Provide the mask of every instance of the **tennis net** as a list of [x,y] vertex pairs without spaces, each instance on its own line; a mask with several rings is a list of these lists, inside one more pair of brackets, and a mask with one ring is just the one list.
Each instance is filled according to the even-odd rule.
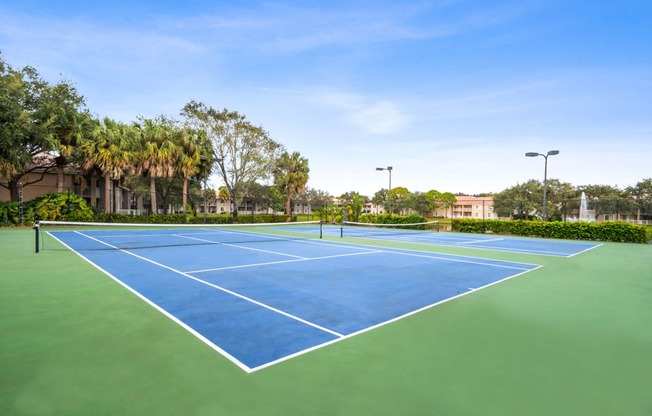
[[322,222],[316,221],[277,223],[231,224],[151,224],[105,223],[52,221],[40,221],[35,227],[35,245],[37,254],[40,250],[67,247],[77,251],[86,250],[128,250],[161,247],[203,245],[274,242],[322,237]]
[[386,236],[417,235],[426,232],[439,232],[439,221],[426,222],[406,224],[390,224],[368,223],[353,222],[343,221],[341,228],[341,237],[348,236],[352,237],[373,238]]

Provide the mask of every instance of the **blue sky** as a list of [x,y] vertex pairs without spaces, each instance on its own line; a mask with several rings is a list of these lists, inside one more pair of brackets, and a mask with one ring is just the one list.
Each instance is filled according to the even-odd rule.
[[337,195],[353,190],[369,196],[388,185],[388,174],[374,169],[393,165],[392,186],[404,186],[411,191],[496,192],[531,179],[543,180],[544,160],[524,157],[525,152],[559,149],[561,154],[549,158],[548,176],[576,185],[602,184],[626,187],[652,176],[652,3],[646,0],[508,1],[441,0],[437,1],[159,1],[143,2],[115,0],[110,2],[5,0],[0,5],[0,51],[13,67],[35,66],[47,81],[69,80],[75,84],[93,113],[129,123],[139,116],[177,116],[184,104],[193,99],[219,109],[224,107],[245,114],[253,124],[262,125],[276,141],[308,158],[311,170],[308,186]]

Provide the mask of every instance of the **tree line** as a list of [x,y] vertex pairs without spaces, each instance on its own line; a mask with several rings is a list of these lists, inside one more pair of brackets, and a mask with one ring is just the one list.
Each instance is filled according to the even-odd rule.
[[[584,193],[590,209],[594,211],[596,216],[607,214],[637,215],[652,219],[652,177],[639,181],[636,185],[623,188],[607,185],[592,185],[574,186],[556,179],[548,179],[547,184],[547,196],[546,213],[549,220],[561,220],[572,212],[579,209],[581,201],[581,194]],[[529,219],[542,216],[543,207],[543,183],[537,180],[531,180],[524,183],[513,186],[493,195],[494,211],[500,217],[519,219]]]
[[[336,206],[328,192],[306,188],[309,177],[309,161],[298,152],[288,152],[261,127],[253,124],[242,114],[227,109],[219,110],[197,101],[190,101],[180,111],[181,120],[163,116],[149,118],[141,117],[130,123],[94,116],[85,105],[85,99],[69,81],[52,84],[41,78],[36,69],[29,67],[14,69],[0,56],[0,175],[4,180],[0,185],[9,190],[12,201],[18,201],[18,186],[36,185],[49,173],[57,172],[57,192],[63,192],[64,170],[72,166],[84,173],[104,176],[104,212],[111,212],[111,181],[119,181],[137,195],[149,199],[154,214],[160,200],[165,210],[177,194],[184,213],[204,191],[207,201],[230,200],[234,216],[245,198],[257,207],[292,212],[293,204],[307,205],[327,217],[343,211],[349,218],[357,218],[368,201],[384,207],[386,212],[397,213],[413,210],[424,214],[455,203],[454,195],[433,190],[425,193],[410,192],[405,188],[381,189],[371,198],[352,191],[339,196],[340,204]],[[216,190],[200,189],[212,172],[216,173],[225,185]],[[273,185],[261,185],[270,179]]]
[[[12,202],[19,199],[19,186],[33,186],[50,173],[57,172],[57,190],[62,193],[65,169],[73,167],[80,172],[104,177],[104,212],[112,212],[110,192],[111,181],[119,181],[137,195],[150,201],[152,212],[156,214],[160,199],[164,208],[177,198],[184,214],[190,206],[194,213],[196,199],[202,195],[211,200],[230,200],[234,216],[245,198],[257,207],[292,212],[293,204],[308,205],[325,218],[341,214],[351,219],[357,219],[368,201],[384,207],[386,213],[399,214],[413,211],[425,216],[438,210],[452,207],[456,201],[455,194],[433,190],[426,192],[411,192],[403,187],[382,189],[370,198],[353,191],[339,196],[340,204],[335,205],[327,192],[306,188],[310,171],[307,159],[298,152],[289,152],[260,126],[254,125],[243,114],[226,109],[218,110],[192,99],[179,112],[180,120],[164,116],[138,119],[129,123],[93,115],[85,104],[85,99],[70,82],[63,80],[54,84],[46,82],[32,66],[16,69],[4,61],[0,52],[0,178],[0,186],[8,189]],[[607,212],[632,213],[639,210],[652,214],[652,179],[645,179],[633,186],[622,189],[606,185],[573,186],[552,178],[548,181],[547,208],[548,219],[559,219],[563,213],[579,205],[579,195],[584,191],[596,215]],[[543,184],[535,179],[493,195],[495,213],[501,217],[526,218],[541,215]],[[213,172],[225,183],[217,190],[205,190],[206,181]]]
[[256,126],[236,111],[218,110],[199,102],[191,101],[180,111],[181,120],[163,116],[149,118],[141,117],[130,123],[94,116],[85,105],[85,99],[70,82],[64,80],[52,84],[43,79],[36,69],[28,66],[17,70],[7,63],[0,53],[0,175],[4,180],[0,185],[9,190],[11,201],[18,201],[19,186],[29,186],[42,181],[46,174],[57,172],[57,190],[62,193],[65,169],[72,166],[85,174],[104,176],[104,212],[113,212],[110,204],[111,181],[121,181],[131,187],[137,194],[149,196],[153,214],[157,212],[159,195],[165,200],[170,190],[181,185],[183,213],[187,210],[190,185],[197,191],[213,171],[220,176],[225,185],[220,191],[220,198],[231,200],[234,216],[245,197],[256,193],[270,193],[269,186],[262,192],[259,183],[273,178],[273,197],[276,201],[283,194],[286,212],[290,212],[290,202],[294,194],[303,192],[309,177],[308,161],[297,152],[289,152],[260,126]]

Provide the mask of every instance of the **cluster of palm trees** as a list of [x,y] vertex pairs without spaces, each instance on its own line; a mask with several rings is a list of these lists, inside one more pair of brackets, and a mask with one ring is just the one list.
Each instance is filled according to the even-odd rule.
[[[79,113],[68,134],[61,137],[58,152],[59,178],[63,177],[63,169],[69,162],[78,163],[85,172],[95,171],[104,177],[104,212],[111,212],[110,197],[112,180],[118,180],[126,175],[139,175],[149,177],[151,205],[153,214],[157,212],[156,178],[181,178],[183,182],[183,210],[185,214],[188,201],[188,182],[191,177],[206,178],[210,173],[213,154],[211,144],[201,131],[195,130],[176,121],[162,116],[155,118],[142,118],[131,124],[121,123],[108,118],[94,119],[83,113]],[[62,179],[57,182],[61,192]]]
[[[190,179],[206,180],[211,172],[216,158],[213,144],[205,131],[167,117],[141,118],[130,124],[115,121],[109,118],[95,119],[84,113],[78,113],[68,132],[59,138],[57,165],[59,173],[58,190],[62,192],[64,168],[74,162],[86,173],[94,172],[104,177],[104,212],[112,212],[111,199],[111,183],[126,176],[149,177],[149,194],[153,214],[157,213],[157,179],[166,178],[181,179],[183,183],[182,194],[183,213],[187,213]],[[296,195],[304,191],[309,177],[308,161],[297,152],[282,151],[274,161],[273,175],[275,188],[284,198],[284,207],[287,214],[291,213],[291,202]],[[238,203],[226,187],[222,186],[215,197],[224,200],[233,199],[234,205]],[[244,183],[243,196],[253,197],[256,187]]]
[[[181,109],[182,122],[166,117],[140,118],[135,122],[123,123],[107,118],[94,118],[85,107],[85,100],[68,81],[51,84],[43,79],[33,67],[16,69],[4,61],[0,52],[0,170],[0,187],[8,190],[12,201],[19,201],[19,189],[41,182],[47,173],[57,171],[57,190],[63,193],[65,169],[72,166],[84,176],[91,174],[104,176],[104,212],[112,212],[111,185],[118,180],[137,185],[139,196],[150,195],[152,213],[158,213],[157,192],[165,201],[167,193],[160,188],[178,188],[179,180],[183,180],[182,203],[184,214],[188,206],[190,178],[195,178],[196,189],[199,181],[207,179],[214,167],[224,183],[227,192],[220,191],[220,199],[230,199],[236,216],[239,204],[257,189],[256,184],[273,176],[275,191],[286,197],[286,210],[289,211],[291,197],[305,188],[309,173],[307,160],[295,152],[290,154],[260,126],[255,126],[237,111],[219,110],[192,100]],[[149,193],[140,181],[149,178]]]

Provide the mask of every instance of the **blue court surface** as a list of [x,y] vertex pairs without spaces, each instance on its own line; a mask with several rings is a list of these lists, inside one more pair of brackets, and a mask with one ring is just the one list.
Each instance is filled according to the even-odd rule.
[[342,230],[340,226],[328,226],[323,228],[325,234],[334,236],[342,234],[347,237],[367,238],[377,240],[388,240],[435,245],[454,246],[479,249],[562,257],[571,257],[599,246],[601,244],[582,241],[554,240],[548,239],[517,237],[511,237],[499,235],[488,235],[446,232],[429,232],[409,230],[393,230],[351,226],[346,227]]
[[535,269],[537,265],[332,242],[318,239],[250,238],[249,234],[228,233],[245,242],[223,242],[223,231],[192,229],[181,231],[158,230],[147,234],[124,231],[52,231],[51,235],[246,371],[251,372],[388,323],[457,297]]

